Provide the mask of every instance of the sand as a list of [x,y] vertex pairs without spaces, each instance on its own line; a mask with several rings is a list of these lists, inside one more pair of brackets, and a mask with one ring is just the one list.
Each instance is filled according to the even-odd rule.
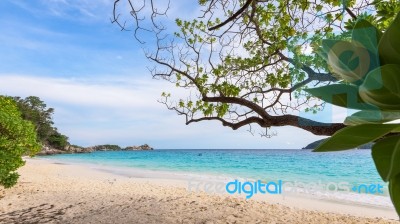
[[183,181],[159,178],[132,178],[121,175],[103,172],[86,166],[61,164],[41,159],[27,159],[27,164],[18,171],[21,175],[18,185],[11,189],[1,189],[0,198],[0,223],[175,223],[299,223],[400,223],[395,220],[397,216],[393,210],[355,205],[343,204],[338,204],[334,202],[297,198],[283,200],[278,198],[251,200],[225,195],[208,194],[203,192],[189,192]]

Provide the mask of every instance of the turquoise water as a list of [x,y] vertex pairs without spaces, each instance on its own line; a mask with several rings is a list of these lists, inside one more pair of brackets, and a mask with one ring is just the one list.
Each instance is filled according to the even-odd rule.
[[44,156],[64,162],[93,164],[116,167],[131,167],[152,170],[156,170],[191,173],[265,180],[301,181],[306,182],[315,182],[319,181],[326,182],[346,182],[354,184],[365,184],[378,183],[383,184],[374,166],[370,150],[354,150],[330,153],[315,153],[304,150],[155,150],[153,151],[129,151],[107,152],[97,152],[85,154],[71,154]]

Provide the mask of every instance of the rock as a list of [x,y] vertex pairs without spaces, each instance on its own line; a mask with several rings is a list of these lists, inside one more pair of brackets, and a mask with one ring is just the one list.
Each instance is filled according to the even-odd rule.
[[42,149],[37,155],[46,155],[61,154],[68,153],[68,152],[63,150],[52,148],[46,145],[44,145]]
[[85,148],[80,146],[74,145],[67,145],[64,149],[66,152],[71,153],[80,153],[93,152],[93,149],[89,148]]

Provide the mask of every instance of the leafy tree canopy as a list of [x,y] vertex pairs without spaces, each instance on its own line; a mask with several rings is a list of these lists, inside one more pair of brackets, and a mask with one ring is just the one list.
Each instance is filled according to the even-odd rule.
[[[347,0],[338,1],[332,0],[307,1],[303,0],[277,0],[273,1],[257,0],[198,0],[202,11],[197,19],[176,18],[177,29],[173,31],[173,37],[159,18],[166,15],[169,5],[162,11],[153,0],[141,0],[142,4],[128,0],[114,0],[114,21],[125,31],[129,21],[133,21],[135,37],[142,43],[139,32],[154,32],[156,39],[156,51],[147,51],[147,57],[157,64],[152,71],[153,75],[164,79],[190,91],[186,98],[174,99],[170,93],[162,93],[163,102],[168,108],[186,117],[186,124],[208,120],[216,120],[229,127],[236,129],[246,125],[255,124],[265,128],[288,125],[298,127],[318,135],[334,135],[319,146],[315,151],[328,151],[347,150],[375,140],[372,153],[376,167],[383,180],[389,182],[390,196],[398,214],[400,214],[400,167],[398,161],[400,157],[400,124],[386,122],[399,119],[400,105],[400,13],[400,0],[367,0],[363,1]],[[323,109],[325,102],[359,111],[346,119],[344,124],[327,124],[294,115],[297,110],[317,112]],[[128,14],[125,7],[118,7],[123,1],[130,10]],[[134,20],[129,20],[124,15],[132,16]]]
[[28,155],[32,156],[40,150],[41,146],[37,141],[35,128],[33,124],[26,120],[22,119],[21,114],[14,100],[10,97],[0,96],[0,185],[7,188],[15,185],[19,176],[17,172],[15,172],[18,168],[24,165],[22,158],[23,155]]
[[34,96],[30,96],[23,99],[19,97],[14,97],[18,107],[22,114],[22,118],[31,122],[34,124],[37,134],[38,138],[42,143],[59,149],[63,149],[68,144],[68,137],[59,133],[55,127],[53,126],[54,124],[52,117],[54,110],[53,108],[47,108],[47,105],[38,97]]
[[[133,1],[129,0],[115,0],[114,9],[114,22],[124,30],[132,29],[138,41],[149,46],[146,55],[156,65],[151,71],[154,77],[162,78],[189,92],[185,97],[175,97],[169,92],[162,93],[162,101],[168,108],[186,117],[186,123],[214,120],[219,121],[225,126],[235,129],[248,125],[256,124],[264,128],[287,125],[301,128],[317,135],[331,135],[346,126],[340,123],[327,124],[296,115],[300,111],[318,112],[324,108],[325,103],[304,90],[310,87],[322,86],[338,81],[336,75],[328,65],[322,43],[323,39],[338,39],[345,40],[351,38],[351,31],[358,19],[363,18],[383,30],[387,29],[400,7],[400,3],[394,0],[384,1],[357,1],[351,0],[337,1],[329,0],[311,1],[297,0],[293,1],[281,0],[270,1],[258,0],[199,0],[200,10],[196,19],[176,18],[176,29],[163,20],[168,13],[168,6],[152,0]],[[150,34],[154,34],[155,42],[151,42]],[[156,50],[150,49],[155,45]]]

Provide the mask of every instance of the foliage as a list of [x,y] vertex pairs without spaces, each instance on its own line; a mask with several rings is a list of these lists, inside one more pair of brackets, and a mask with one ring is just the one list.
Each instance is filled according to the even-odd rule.
[[[156,18],[166,14],[156,7],[146,8],[146,0],[136,8],[131,0],[127,0],[129,10],[124,9],[134,20],[135,37],[139,40],[137,32],[153,30],[156,38],[156,51],[147,51],[147,57],[158,65],[152,70],[153,76],[162,78],[181,88],[190,90],[190,94],[173,101],[170,93],[162,93],[162,101],[168,108],[186,117],[186,123],[215,120],[232,129],[237,129],[246,125],[257,124],[264,128],[288,125],[298,127],[318,135],[331,135],[337,132],[333,137],[323,143],[316,151],[341,150],[353,148],[371,141],[378,141],[373,150],[374,159],[380,174],[385,181],[389,178],[390,195],[400,215],[400,175],[397,168],[391,165],[397,156],[398,145],[395,138],[379,143],[387,138],[386,134],[399,132],[396,125],[384,123],[399,118],[400,45],[399,16],[395,17],[400,8],[400,2],[396,0],[336,1],[332,0],[310,1],[296,0],[292,1],[280,0],[271,1],[199,0],[203,14],[195,20],[176,19],[177,29],[172,40],[164,33],[166,29]],[[346,119],[347,128],[342,124],[327,124],[292,115],[295,112],[303,110],[315,112],[323,109],[324,102],[360,111]],[[125,14],[116,9],[121,0],[114,0],[114,21],[125,31],[126,22],[119,21]],[[382,151],[382,145],[392,147],[394,151]],[[146,17],[142,13],[151,11],[151,15]],[[154,27],[142,27],[141,24],[151,25]],[[307,89],[311,84],[318,88]],[[349,137],[349,133],[357,137]]]
[[30,121],[34,124],[37,134],[39,140],[43,143],[58,149],[62,149],[68,144],[68,137],[59,133],[55,127],[53,127],[54,123],[52,119],[52,116],[54,112],[54,108],[47,108],[47,105],[38,97],[34,96],[30,96],[23,99],[19,97],[13,97],[17,103],[18,107],[22,114],[23,119]]
[[105,149],[112,150],[121,150],[122,148],[118,145],[108,144],[104,144],[106,145],[97,145],[92,147],[96,150],[101,150]]
[[53,112],[54,114],[54,108],[47,108],[47,105],[38,97],[34,96],[30,96],[23,99],[19,97],[14,97],[17,103],[18,107],[21,112],[24,119],[31,121],[35,125],[37,132],[38,138],[42,141],[46,140],[54,131],[52,117]]
[[372,3],[376,6],[377,15],[379,23],[377,26],[380,30],[383,30],[387,28],[391,23],[395,17],[398,11],[399,13],[400,9],[400,2],[397,0],[376,0]]
[[[303,111],[316,113],[324,108],[325,102],[303,91],[310,86],[323,86],[337,81],[336,72],[347,76],[350,82],[359,79],[353,72],[344,73],[340,67],[332,67],[335,63],[328,64],[326,59],[339,60],[329,53],[333,45],[340,43],[344,46],[363,53],[363,48],[358,44],[352,44],[346,41],[366,34],[362,32],[349,32],[349,29],[358,28],[372,23],[382,30],[386,30],[400,6],[397,1],[355,1],[351,0],[341,1],[323,0],[319,1],[287,0],[263,1],[248,0],[244,1],[231,0],[199,1],[201,14],[195,19],[176,18],[176,29],[168,31],[172,26],[163,24],[167,12],[158,7],[146,8],[146,1],[114,0],[114,20],[124,31],[129,29],[126,16],[132,16],[135,35],[140,43],[151,42],[151,35],[145,34],[147,40],[140,40],[141,32],[153,31],[157,43],[151,45],[155,50],[146,50],[146,56],[157,65],[151,71],[154,77],[165,79],[179,88],[189,90],[187,95],[175,98],[173,93],[163,92],[161,101],[169,109],[175,111],[186,118],[186,124],[203,121],[219,121],[224,126],[235,129],[254,124],[267,129],[274,127],[291,125],[309,131],[317,135],[331,135],[345,126],[340,123],[328,124],[296,115],[298,111]],[[331,99],[323,98],[328,102],[346,104],[346,92]],[[340,60],[350,60],[350,68],[356,64],[358,60],[352,60],[351,54],[344,54]],[[359,109],[369,105],[356,100],[350,104]],[[334,87],[347,88],[350,94],[358,89],[338,84]],[[380,61],[376,60],[370,63],[370,69],[375,68]],[[363,18],[366,23],[357,23],[357,18]],[[121,7],[117,5],[126,5],[129,9]],[[262,136],[270,136],[266,131]]]
[[[330,51],[331,57],[327,57],[328,64],[344,82],[340,91],[333,93],[332,88],[336,87],[332,85],[306,90],[322,99],[339,106],[361,110],[348,117],[345,122],[349,126],[337,132],[331,137],[318,146],[315,151],[320,152],[353,149],[367,142],[376,141],[372,148],[372,155],[378,172],[384,181],[389,181],[390,196],[398,214],[400,214],[400,134],[400,123],[386,123],[400,119],[400,14],[399,12],[388,28],[383,33],[376,27],[364,19],[358,20],[352,32],[352,39],[342,45],[353,47],[341,48]],[[364,105],[364,107],[355,108],[353,104]],[[341,39],[335,43],[344,43]],[[331,101],[340,98],[336,103]],[[352,56],[343,56],[347,54]]]
[[68,137],[57,132],[56,132],[52,134],[47,138],[47,141],[49,145],[54,147],[58,149],[63,149],[69,144],[68,141]]
[[101,146],[107,149],[116,150],[121,150],[121,147],[117,145],[105,144],[107,145],[103,145]]
[[34,125],[30,122],[22,119],[21,114],[16,105],[14,100],[10,97],[0,96],[0,185],[8,188],[15,185],[19,176],[16,170],[25,164],[22,158],[23,155],[28,155],[32,156],[39,151],[41,146],[37,141],[35,129]]

